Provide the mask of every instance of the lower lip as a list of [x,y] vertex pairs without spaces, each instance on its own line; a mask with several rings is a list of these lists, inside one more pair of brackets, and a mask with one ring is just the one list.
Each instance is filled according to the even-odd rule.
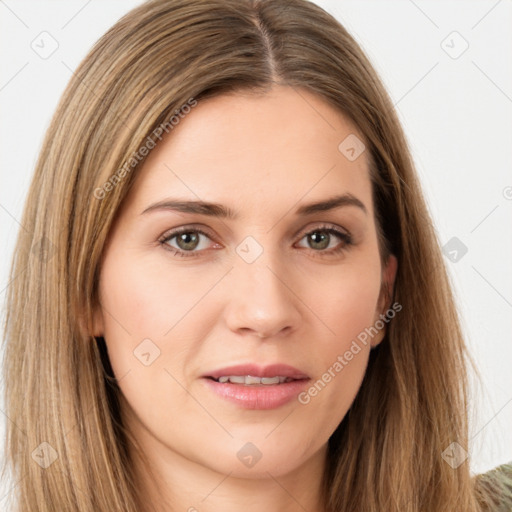
[[297,380],[285,383],[274,385],[248,385],[229,383],[221,383],[209,378],[205,378],[206,383],[214,393],[223,398],[234,403],[240,407],[247,409],[265,410],[278,408],[294,399],[305,387],[309,379]]

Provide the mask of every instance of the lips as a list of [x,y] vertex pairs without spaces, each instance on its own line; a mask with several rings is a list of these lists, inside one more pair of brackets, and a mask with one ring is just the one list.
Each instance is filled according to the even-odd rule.
[[303,390],[310,378],[307,374],[291,366],[278,364],[262,367],[255,365],[249,364],[228,367],[213,371],[203,377],[205,384],[215,395],[244,409],[255,409],[264,410],[277,408],[291,401]]

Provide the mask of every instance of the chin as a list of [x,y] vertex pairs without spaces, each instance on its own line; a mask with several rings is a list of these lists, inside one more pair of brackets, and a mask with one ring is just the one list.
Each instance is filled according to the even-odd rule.
[[[272,434],[266,439],[267,431],[258,436],[248,437],[251,441],[232,440],[229,445],[209,454],[209,460],[203,462],[213,469],[224,474],[230,473],[233,478],[269,478],[269,474],[276,478],[291,473],[309,460],[321,447],[316,450],[311,447],[309,440],[294,436],[292,432],[288,432],[286,436],[278,436],[271,441]],[[290,444],[283,444],[286,438]],[[305,450],[309,445],[311,452]]]

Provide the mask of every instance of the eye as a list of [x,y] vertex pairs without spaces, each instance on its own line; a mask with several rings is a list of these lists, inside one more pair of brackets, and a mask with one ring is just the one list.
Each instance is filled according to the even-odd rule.
[[197,256],[199,252],[208,248],[208,243],[203,239],[211,239],[210,235],[198,228],[186,227],[176,229],[166,234],[158,241],[162,244],[176,255],[186,257],[190,257]]
[[[301,240],[306,240],[306,242],[313,251],[328,255],[335,254],[347,249],[353,243],[351,236],[347,233],[341,231],[337,228],[330,225],[325,225],[314,229],[306,233]],[[337,238],[338,243],[335,242]]]

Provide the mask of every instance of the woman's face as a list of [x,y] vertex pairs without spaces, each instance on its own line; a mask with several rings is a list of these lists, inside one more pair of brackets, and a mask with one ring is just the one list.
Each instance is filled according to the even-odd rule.
[[129,426],[152,462],[161,468],[178,460],[222,473],[253,477],[287,474],[307,463],[323,464],[327,441],[351,406],[365,373],[370,349],[383,339],[382,315],[388,306],[381,291],[382,282],[394,282],[397,261],[392,257],[387,267],[381,267],[366,152],[355,137],[363,138],[352,124],[313,93],[278,86],[265,96],[230,94],[200,102],[149,154],[112,230],[104,255],[100,278],[100,309],[95,316],[95,335],[105,337],[111,364],[123,396],[122,405]]

